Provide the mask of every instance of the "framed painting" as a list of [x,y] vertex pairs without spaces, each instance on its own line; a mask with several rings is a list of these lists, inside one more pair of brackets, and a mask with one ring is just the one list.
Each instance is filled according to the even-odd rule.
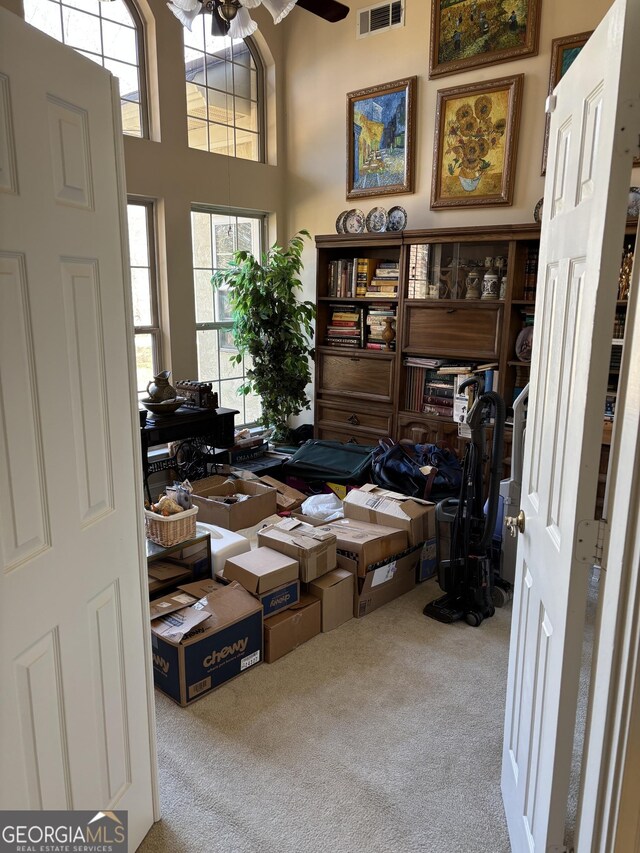
[[541,0],[431,0],[431,31],[429,77],[433,78],[531,55],[537,55],[538,47]]
[[371,197],[388,194],[410,193],[414,191],[414,142],[415,108],[417,77],[410,78],[349,93],[347,97],[347,198]]
[[[548,95],[552,94],[554,89],[585,45],[593,31],[589,31],[577,34],[554,39],[552,43],[552,51]],[[541,176],[546,174],[547,155],[548,151],[550,127],[550,115],[546,113],[541,170]]]
[[521,104],[524,74],[439,90],[437,94],[436,119],[432,176],[431,209],[508,204],[512,203]]

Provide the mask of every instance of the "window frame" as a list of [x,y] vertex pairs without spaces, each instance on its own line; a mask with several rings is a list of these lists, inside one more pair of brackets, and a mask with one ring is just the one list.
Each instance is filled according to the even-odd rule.
[[[201,213],[229,217],[235,220],[239,218],[246,218],[259,221],[258,235],[260,243],[260,255],[266,251],[268,236],[268,213],[260,211],[201,204],[191,204],[190,213]],[[197,341],[198,332],[205,331],[217,331],[232,330],[234,321],[217,321],[199,322],[195,319],[194,327],[196,342],[196,351],[198,346]],[[218,359],[231,356],[231,349],[220,346],[220,339],[218,336]],[[198,376],[201,381],[213,381],[214,386],[224,380]],[[241,374],[244,382],[246,378],[246,371],[245,362],[243,357],[241,368]],[[256,425],[256,420],[236,425],[243,427],[250,427]],[[214,272],[221,267],[214,266],[213,247],[212,243],[212,268]],[[204,268],[194,266],[192,257],[192,267],[193,271]],[[218,295],[214,294],[211,299],[217,299]],[[193,284],[195,297],[195,277]],[[242,413],[244,418],[244,404]]]
[[[149,278],[151,321],[151,325],[133,326],[134,336],[134,345],[136,335],[150,335],[152,343],[152,362],[154,375],[158,373],[163,360],[162,331],[160,321],[157,242],[156,238],[157,230],[157,206],[155,200],[138,196],[127,195],[127,207],[132,206],[141,207],[145,209],[146,228],[148,245],[149,267]],[[134,267],[129,256],[129,268],[131,271]],[[137,390],[138,396],[145,391]]]
[[[147,28],[143,17],[134,0],[121,0],[131,17],[136,34],[137,62],[139,85],[140,134],[127,133],[123,132],[123,136],[150,139],[149,92],[149,83],[146,60],[148,47],[147,38]],[[103,68],[105,59],[115,59],[111,57],[106,57],[103,52],[97,53],[93,51],[85,51],[67,44],[64,39],[64,27],[62,21],[63,7],[64,7],[99,20],[104,20],[101,16],[80,7],[70,5],[64,0],[51,0],[58,6],[61,18],[61,43],[84,56],[88,53],[101,59]],[[50,36],[51,34],[45,30],[39,30]],[[106,22],[111,20],[105,17]],[[104,47],[101,42],[101,51]]]
[[[236,150],[236,131],[240,129],[235,123],[223,125],[229,130],[233,132],[234,139],[233,146],[234,154],[219,154],[219,152],[212,152],[208,149],[200,149],[190,145],[187,137],[188,147],[194,150],[205,150],[209,153],[218,153],[218,156],[225,156],[250,162],[266,163],[267,159],[266,136],[266,108],[265,65],[256,42],[252,36],[248,36],[242,39],[247,48],[255,66],[256,78],[256,110],[257,126],[256,130],[257,140],[257,160],[237,156]],[[232,75],[232,84],[231,91],[218,89],[215,90],[235,99],[235,82]],[[186,73],[186,58],[185,53],[188,48],[187,44],[183,44],[183,59],[185,63],[185,82],[189,84]],[[215,55],[206,51],[206,39],[202,51],[206,61],[206,57]],[[232,68],[240,63],[225,58],[224,62],[229,64]],[[209,125],[220,124],[207,117],[204,121]],[[187,106],[185,116],[188,123],[190,117]],[[205,83],[205,89],[214,88]],[[229,42],[233,43],[233,39],[226,35]],[[207,138],[210,131],[207,126]]]

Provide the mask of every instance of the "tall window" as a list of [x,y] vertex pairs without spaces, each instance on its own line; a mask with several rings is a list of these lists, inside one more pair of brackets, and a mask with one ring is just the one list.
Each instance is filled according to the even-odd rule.
[[245,40],[214,36],[209,31],[209,16],[199,15],[194,22],[192,31],[184,30],[188,135],[189,147],[256,161],[263,161],[262,68],[257,51],[250,38]]
[[240,410],[239,421],[245,424],[255,423],[261,413],[260,400],[256,395],[239,395],[238,391],[251,364],[246,360],[240,365],[232,364],[229,357],[236,353],[232,333],[232,320],[226,293],[222,290],[214,291],[210,282],[212,274],[226,264],[236,250],[246,250],[258,256],[262,251],[264,220],[262,216],[246,216],[194,209],[192,215],[193,255],[198,365],[198,378],[202,381],[212,381],[219,395],[220,406]]
[[127,206],[133,308],[138,392],[144,392],[150,379],[159,371],[160,332],[158,319],[157,288],[153,220],[153,206],[151,202],[131,201]]
[[26,22],[73,48],[78,52],[111,71],[118,78],[121,101],[123,132],[128,135],[147,136],[143,54],[143,33],[142,22],[131,0],[115,0],[111,3],[98,0],[24,0],[24,13]]

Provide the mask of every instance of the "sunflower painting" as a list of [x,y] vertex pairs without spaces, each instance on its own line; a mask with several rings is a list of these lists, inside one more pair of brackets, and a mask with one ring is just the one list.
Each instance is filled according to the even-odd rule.
[[519,114],[523,75],[438,91],[431,208],[504,204],[511,204],[512,197]]

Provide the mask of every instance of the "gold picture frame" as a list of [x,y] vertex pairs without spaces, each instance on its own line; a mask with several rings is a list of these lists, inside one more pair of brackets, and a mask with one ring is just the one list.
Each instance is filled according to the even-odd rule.
[[[591,35],[593,31],[588,31],[572,35],[557,38],[552,41],[551,61],[548,91],[548,95],[552,94],[554,89],[584,46]],[[545,119],[545,125],[542,156],[541,171],[542,176],[546,175],[546,170],[550,128],[550,116],[547,112]]]
[[410,193],[414,191],[414,137],[417,76],[352,92],[347,94],[347,199],[379,196],[389,194]]
[[434,78],[537,54],[539,39],[541,0],[432,0],[429,77]]
[[432,177],[431,204],[432,209],[512,204],[524,74],[454,87],[438,91],[437,98]]

